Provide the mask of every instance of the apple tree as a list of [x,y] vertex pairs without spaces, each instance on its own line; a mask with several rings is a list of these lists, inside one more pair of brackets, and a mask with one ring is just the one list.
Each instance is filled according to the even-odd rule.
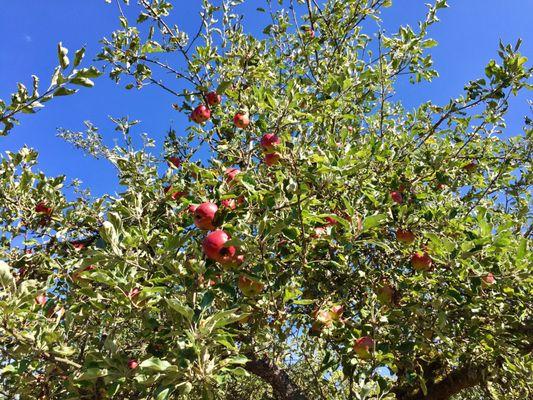
[[[271,21],[260,33],[249,33],[240,12],[243,0],[202,1],[199,31],[189,35],[170,22],[176,3],[165,0],[139,0],[137,5],[118,1],[120,27],[103,44],[95,64],[129,91],[155,85],[175,99],[167,109],[189,116],[189,123],[170,130],[160,145],[146,135],[137,147],[137,119],[112,119],[119,137],[112,147],[96,126],[88,122],[84,133],[63,129],[58,134],[86,154],[107,160],[118,176],[121,193],[97,198],[63,176],[49,177],[39,171],[37,151],[27,148],[2,155],[0,166],[0,399],[400,399],[513,399],[531,396],[532,306],[531,120],[526,118],[523,133],[504,135],[510,98],[530,86],[531,70],[517,45],[500,44],[497,57],[457,97],[442,105],[428,100],[411,111],[402,105],[397,92],[399,81],[428,82],[437,76],[428,50],[437,43],[427,35],[447,1],[435,0],[417,27],[402,26],[393,34],[382,30],[380,10],[391,5],[391,0],[264,0],[255,11]],[[43,95],[20,87],[11,104],[0,102],[0,120],[10,132],[20,112],[30,112],[54,95],[72,94],[76,85],[89,86],[100,73],[95,67],[63,72],[71,62],[60,44],[58,76]],[[71,61],[76,69],[83,54]]]

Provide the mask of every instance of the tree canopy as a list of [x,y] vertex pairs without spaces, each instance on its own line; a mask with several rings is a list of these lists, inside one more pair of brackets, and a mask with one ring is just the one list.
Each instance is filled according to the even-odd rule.
[[[84,133],[63,129],[58,134],[85,153],[108,160],[119,177],[120,194],[97,197],[60,177],[49,177],[39,171],[37,150],[25,148],[0,156],[0,399],[310,399],[516,399],[531,396],[532,304],[531,120],[526,117],[522,134],[505,135],[509,98],[530,87],[532,71],[518,44],[500,44],[498,56],[455,98],[443,105],[428,101],[409,111],[397,98],[397,83],[408,78],[414,85],[437,77],[428,49],[438,44],[427,36],[446,0],[429,3],[426,18],[415,27],[402,26],[392,35],[381,30],[380,10],[391,5],[391,0],[263,0],[256,11],[271,16],[261,34],[249,34],[238,11],[243,0],[203,1],[199,31],[189,35],[167,21],[179,1],[139,0],[138,4],[118,3],[120,26],[103,43],[95,65],[83,67],[84,48],[72,54],[59,43],[58,66],[46,91],[34,76],[32,91],[20,84],[10,101],[0,101],[2,135],[15,134],[19,113],[33,113],[56,96],[72,95],[81,87],[92,87],[103,72],[130,91],[156,85],[176,98],[171,111],[190,115],[190,124],[168,131],[162,154],[154,154],[154,140],[143,135],[143,146],[136,146],[137,119],[112,119],[121,138],[110,147],[96,126],[88,122]],[[185,69],[174,63],[179,56],[185,61]]]

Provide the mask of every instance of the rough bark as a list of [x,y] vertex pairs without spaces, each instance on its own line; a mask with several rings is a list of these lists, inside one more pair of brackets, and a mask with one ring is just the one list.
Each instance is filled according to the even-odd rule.
[[277,399],[282,400],[310,400],[303,392],[299,386],[294,383],[285,370],[280,368],[267,358],[263,358],[261,359],[253,359],[245,364],[245,368],[247,371],[259,377],[271,386]]
[[397,392],[396,395],[399,400],[446,400],[465,389],[474,387],[484,382],[486,369],[484,366],[478,366],[468,365],[451,372],[442,379],[437,382],[429,383],[427,385],[427,396],[420,390],[408,393],[403,392]]

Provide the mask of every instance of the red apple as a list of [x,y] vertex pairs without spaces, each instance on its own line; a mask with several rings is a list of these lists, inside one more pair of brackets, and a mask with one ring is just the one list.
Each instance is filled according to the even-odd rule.
[[243,275],[240,275],[238,282],[238,286],[242,293],[247,297],[254,297],[258,295],[262,292],[264,288],[264,284],[258,281]]
[[226,182],[230,183],[231,182],[232,182],[241,171],[237,168],[231,167],[232,168],[227,168],[225,171]]
[[226,244],[230,239],[229,235],[222,230],[215,230],[207,235],[203,241],[202,244],[203,251],[207,258],[218,262],[223,265],[230,265],[236,262],[236,248],[233,246],[226,246]]
[[47,301],[47,296],[46,298],[45,294],[41,293],[42,294],[37,295],[35,299],[36,304],[40,305],[38,306],[43,306],[45,305]]
[[75,250],[80,251],[87,247],[87,243],[83,241],[71,241],[70,243],[74,248]]
[[192,113],[190,118],[195,122],[200,124],[205,122],[209,120],[211,117],[211,112],[209,108],[202,104],[198,106],[197,106]]
[[180,158],[176,157],[169,157],[167,160],[170,166],[175,166],[173,167],[178,168],[181,166],[181,162],[182,162]]
[[333,226],[338,224],[338,221],[334,218],[330,216],[326,216],[325,219],[327,223],[328,226]]
[[250,122],[249,117],[247,114],[238,113],[234,116],[233,121],[236,127],[243,129],[244,129],[248,126]]
[[487,275],[481,278],[482,280],[482,287],[486,288],[496,283],[496,280],[494,276],[490,271]]
[[390,195],[392,199],[395,203],[400,204],[403,202],[403,197],[400,191],[392,191],[391,190]]
[[314,312],[314,316],[317,322],[327,326],[331,325],[335,321],[339,321],[343,313],[344,309],[342,305],[334,305],[326,309],[318,310],[318,309]]
[[87,271],[91,271],[97,268],[96,267],[95,265],[89,265],[81,270],[76,272],[72,275],[72,278],[73,282],[77,282],[81,280],[83,280],[83,273]]
[[315,227],[314,229],[314,233],[310,236],[312,237],[316,239],[317,239],[327,234],[327,231],[325,227]]
[[47,206],[46,203],[45,203],[41,201],[35,207],[35,212],[49,216],[52,214],[52,208]]
[[415,270],[420,271],[426,271],[430,269],[432,265],[432,260],[428,253],[419,251],[417,252],[412,254],[411,259],[411,264]]
[[197,207],[194,212],[194,223],[199,229],[204,230],[211,230],[215,229],[213,222],[215,215],[218,210],[218,206],[211,202],[204,202]]
[[236,203],[235,199],[226,199],[221,202],[222,207],[232,210],[235,210],[236,208]]
[[263,135],[262,139],[261,137],[260,145],[263,149],[267,153],[276,151],[275,150],[275,149],[281,142],[280,138],[277,135],[270,133]]
[[206,94],[206,99],[209,106],[215,106],[220,104],[222,100],[222,96],[215,92],[210,92]]
[[269,153],[265,155],[264,160],[265,164],[268,166],[272,166],[278,164],[281,158],[279,153]]
[[167,196],[168,195],[174,200],[178,200],[185,195],[186,195],[186,192],[178,191],[173,190],[172,186],[167,186],[165,187],[164,188],[164,192]]
[[195,213],[195,212],[198,207],[198,205],[194,204],[190,204],[188,207],[188,211],[193,214]]
[[406,244],[410,244],[414,242],[415,240],[415,236],[413,232],[409,230],[399,229],[396,232],[396,237],[399,242]]
[[134,288],[128,292],[127,293],[127,297],[128,297],[132,299],[136,298],[140,293],[141,291],[142,290],[138,288]]
[[133,359],[130,359],[127,364],[128,368],[133,370],[137,368],[139,364],[137,360]]
[[370,358],[374,347],[374,340],[369,336],[365,336],[356,340],[353,346],[353,348],[356,353],[360,358],[365,359]]
[[335,305],[331,307],[331,312],[333,313],[334,317],[335,320],[339,320],[343,314],[344,308],[342,305]]

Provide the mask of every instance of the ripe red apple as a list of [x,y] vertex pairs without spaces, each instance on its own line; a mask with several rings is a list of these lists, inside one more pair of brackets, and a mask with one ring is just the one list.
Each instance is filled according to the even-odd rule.
[[175,166],[173,167],[178,168],[180,167],[182,162],[180,158],[176,157],[169,157],[167,160],[170,166]]
[[400,191],[392,191],[391,190],[390,195],[392,199],[395,203],[400,204],[403,202],[403,197]]
[[128,368],[133,370],[137,368],[139,364],[137,360],[133,359],[130,359],[127,364]]
[[226,182],[230,183],[231,182],[232,182],[241,171],[237,168],[231,167],[232,168],[227,168],[225,171]]
[[369,336],[363,336],[365,337],[358,338],[355,342],[353,346],[353,348],[356,353],[360,358],[365,359],[370,358],[374,347],[374,340]]
[[222,207],[232,210],[235,210],[236,208],[236,203],[235,199],[226,199],[221,202]]
[[86,246],[86,242],[80,241],[70,241],[72,242],[68,242],[74,247],[75,250],[79,251],[83,250]]
[[317,239],[327,234],[327,231],[325,227],[315,227],[314,229],[314,233],[310,236],[313,238]]
[[487,275],[481,278],[482,280],[482,287],[485,288],[486,288],[496,283],[496,280],[494,276],[490,271]]
[[242,293],[247,297],[254,297],[258,295],[262,292],[264,288],[264,284],[258,281],[243,275],[240,275],[238,282],[238,286]]
[[316,322],[327,326],[331,325],[335,321],[339,321],[342,316],[344,309],[343,305],[334,305],[324,309],[316,309],[313,314]]
[[338,224],[338,221],[334,218],[330,216],[326,216],[325,219],[327,223],[328,226],[333,226]]
[[35,207],[35,212],[49,216],[52,214],[52,208],[46,205],[47,204],[41,201]]
[[271,133],[266,133],[268,134],[263,135],[260,141],[260,145],[263,149],[267,153],[276,151],[275,150],[275,149],[281,142],[280,138],[276,135]]
[[41,293],[42,294],[37,295],[35,299],[36,304],[38,304],[40,306],[44,306],[46,304],[47,300],[47,298],[45,294]]
[[432,265],[432,260],[428,253],[419,251],[417,252],[412,254],[411,259],[411,264],[415,270],[420,271],[426,271],[430,269]]
[[414,242],[415,240],[415,236],[413,232],[409,230],[399,229],[396,232],[396,237],[399,242],[406,244],[410,244]]
[[96,267],[95,265],[89,265],[81,270],[76,272],[72,275],[72,278],[73,282],[77,282],[83,280],[83,273],[87,271],[91,271],[97,268]]
[[167,186],[163,188],[165,194],[168,195],[174,200],[178,200],[185,195],[186,195],[186,192],[181,191],[177,191],[173,190],[172,186]]
[[249,117],[247,114],[237,113],[234,117],[233,121],[236,127],[243,129],[244,129],[248,126],[250,122]]
[[193,214],[195,213],[195,212],[198,207],[198,205],[194,204],[190,204],[188,207],[188,211]]
[[206,99],[209,106],[215,106],[220,104],[222,100],[222,96],[215,92],[210,92],[206,94]]
[[279,163],[281,157],[279,153],[269,153],[265,155],[264,160],[264,161],[267,166],[271,166],[275,165]]
[[333,313],[329,310],[317,310],[315,318],[316,318],[316,322],[327,326],[331,325],[334,319],[334,317]]
[[209,120],[211,117],[211,112],[209,108],[202,104],[195,108],[191,115],[191,120],[195,122],[200,124],[205,122]]
[[136,298],[140,293],[141,291],[141,289],[137,288],[133,288],[133,289],[128,292],[127,291],[127,296],[132,299]]
[[230,240],[230,236],[222,230],[215,230],[206,236],[202,243],[202,249],[207,258],[218,262],[223,265],[230,265],[236,262],[236,248],[233,246],[226,246],[226,243]]
[[210,202],[204,202],[197,207],[194,212],[194,223],[199,229],[204,230],[211,230],[215,229],[213,222],[215,215],[218,210],[218,206],[214,203]]

